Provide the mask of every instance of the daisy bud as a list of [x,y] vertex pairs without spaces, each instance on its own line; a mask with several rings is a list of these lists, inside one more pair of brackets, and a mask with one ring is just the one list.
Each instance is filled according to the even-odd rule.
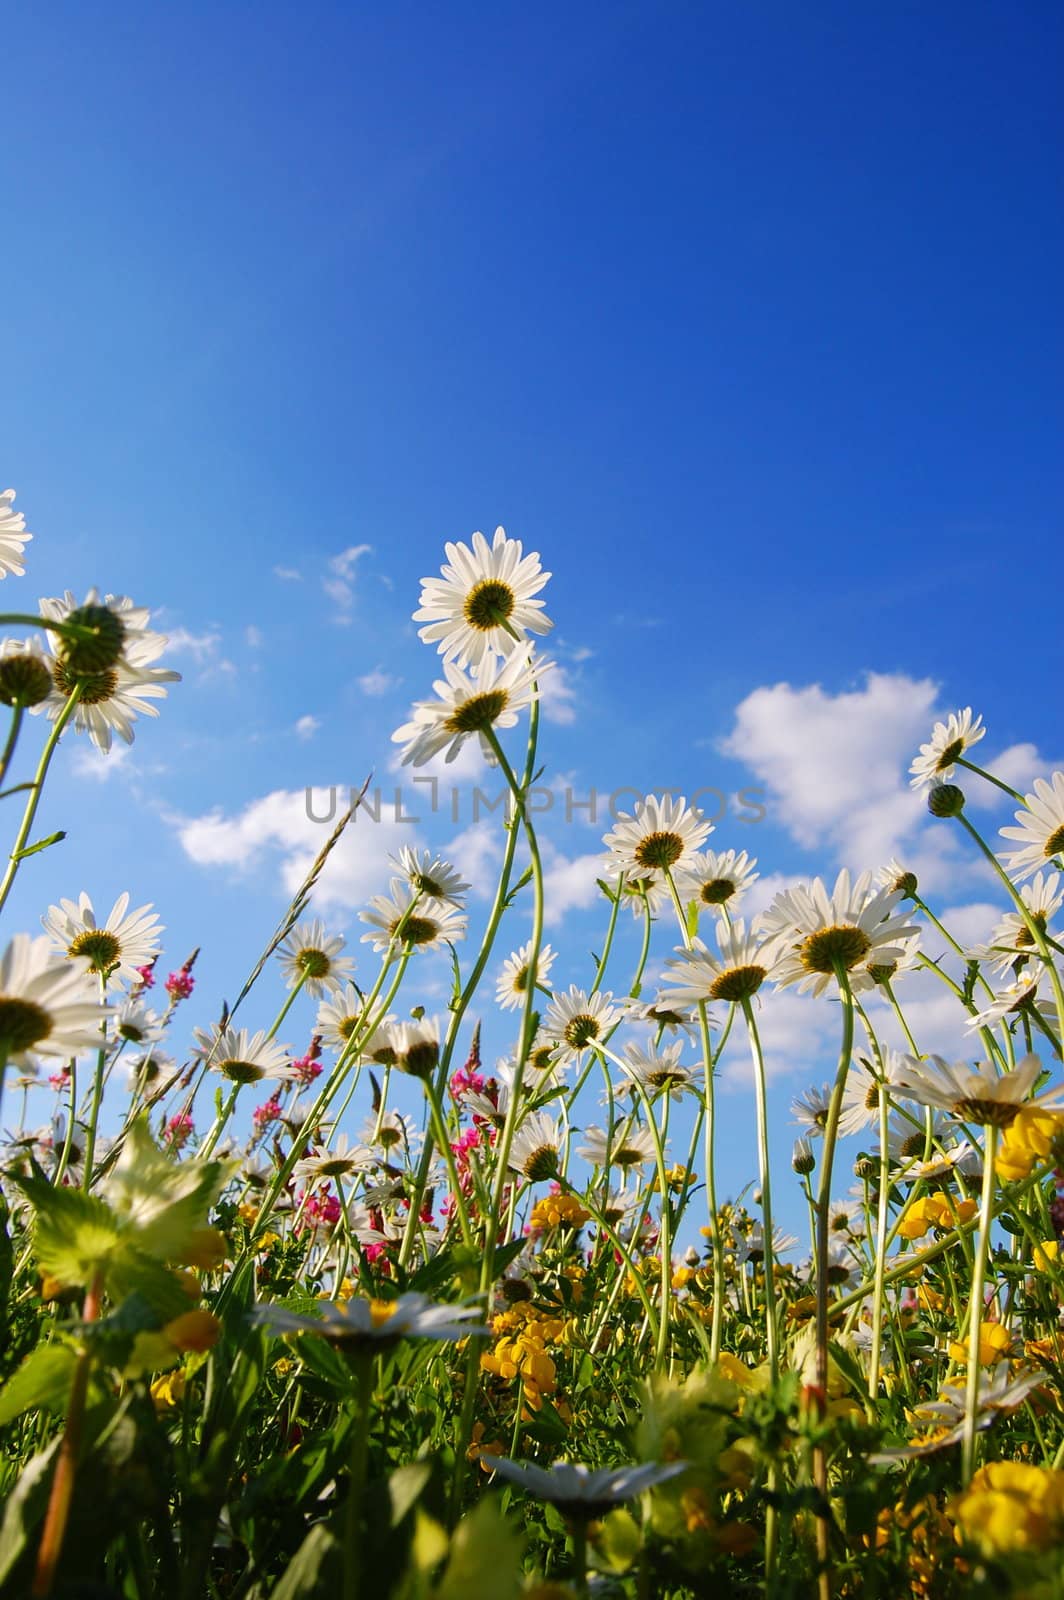
[[74,677],[104,674],[115,665],[120,656],[126,635],[125,625],[120,615],[106,605],[87,604],[71,610],[64,620],[66,624],[89,631],[90,637],[72,638],[65,633],[61,635],[58,653],[66,673]]
[[14,649],[0,657],[0,703],[9,706],[29,707],[39,704],[47,698],[52,688],[52,677],[42,655],[29,649]]
[[938,784],[931,788],[928,798],[928,810],[935,818],[947,818],[959,816],[964,809],[965,799],[963,791],[954,784]]
[[878,1171],[878,1162],[870,1156],[862,1153],[855,1162],[854,1167],[855,1176],[862,1181],[872,1179]]
[[807,1175],[815,1169],[815,1157],[811,1143],[803,1137],[795,1142],[792,1154],[792,1167],[797,1175]]

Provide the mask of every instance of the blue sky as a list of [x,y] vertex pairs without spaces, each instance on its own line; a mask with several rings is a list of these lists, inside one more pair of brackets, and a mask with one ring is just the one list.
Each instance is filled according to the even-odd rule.
[[[87,888],[102,904],[127,887],[162,910],[174,959],[203,944],[198,1018],[238,987],[314,837],[298,820],[304,785],[394,780],[389,735],[436,673],[409,620],[422,576],[438,569],[443,542],[500,524],[544,555],[560,679],[543,744],[552,777],[577,789],[759,786],[767,819],[722,818],[712,843],[754,851],[767,877],[877,865],[895,850],[926,863],[928,884],[976,938],[994,890],[908,797],[903,768],[938,712],[972,702],[992,730],[983,747],[1020,784],[1060,763],[1058,630],[1037,618],[1060,538],[1062,196],[1057,71],[1064,24],[1054,5],[587,5],[86,7],[67,3],[13,13],[5,26],[4,251],[0,470],[36,535],[15,601],[99,583],[158,609],[185,679],[124,760],[101,769],[71,744],[39,825],[70,837],[24,871],[13,915],[32,927],[44,900]],[[555,814],[546,821],[564,981],[584,981],[602,916],[590,903],[600,828]],[[387,876],[382,855],[408,836],[458,848],[484,878],[492,848],[462,814],[357,835],[322,909],[358,943],[357,907]],[[798,1012],[787,998],[774,1049],[775,1138],[784,1158],[792,1136],[787,1101],[830,1061],[831,1009]],[[739,1060],[729,1078],[726,1184],[740,1188],[753,1162],[751,1104]],[[926,998],[927,1038],[945,1047],[950,1025]]]

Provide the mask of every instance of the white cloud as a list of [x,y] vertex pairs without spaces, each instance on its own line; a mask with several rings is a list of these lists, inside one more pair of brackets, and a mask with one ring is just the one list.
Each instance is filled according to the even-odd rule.
[[569,911],[588,909],[602,897],[596,881],[603,876],[604,864],[601,851],[568,858],[547,840],[543,838],[541,845],[544,867],[545,922],[547,926],[554,926],[561,922]]
[[547,721],[561,725],[572,725],[576,720],[575,689],[565,668],[558,663],[540,679],[540,695],[542,712]]
[[[199,866],[228,868],[238,873],[249,873],[267,862],[275,865],[284,891],[291,896],[300,885],[349,800],[349,789],[339,785],[336,790],[314,789],[309,797],[306,790],[278,790],[255,800],[231,816],[219,810],[198,817],[178,819],[177,834],[186,855]],[[361,907],[371,894],[384,890],[394,870],[387,858],[402,845],[419,842],[413,827],[397,821],[394,804],[382,803],[378,822],[365,812],[357,813],[329,858],[315,892],[315,905],[321,909]]]
[[864,688],[832,695],[818,685],[799,688],[783,683],[755,690],[737,707],[735,728],[722,745],[724,752],[741,760],[755,772],[771,797],[773,815],[806,848],[830,844],[842,860],[865,866],[890,858],[916,830],[926,812],[924,799],[910,790],[906,774],[909,760],[932,725],[937,685],[930,679],[915,680],[904,675],[869,674]]
[[498,877],[498,869],[503,853],[503,835],[499,825],[486,819],[472,824],[452,839],[442,852],[445,858],[451,860],[469,882],[473,893],[481,898],[487,898],[494,892]]
[[333,620],[346,625],[350,621],[354,601],[356,568],[360,559],[373,550],[369,544],[351,545],[329,559],[327,575],[322,578],[322,586],[327,595],[333,600],[337,608],[337,612]]
[[[767,1080],[795,1077],[795,1093],[807,1083],[819,1082],[833,1074],[838,1046],[841,1013],[838,1006],[788,990],[767,992],[757,1009],[757,1025],[763,1052]],[[754,1080],[749,1040],[744,1027],[738,1024],[733,1029],[721,1058],[721,1083],[728,1088],[744,1088]]]
[[255,625],[248,625],[245,631],[245,638],[249,647],[255,649],[260,648],[264,642],[264,636],[261,630]]
[[302,573],[297,569],[281,565],[274,565],[273,572],[276,577],[283,581],[302,581]]
[[400,684],[402,680],[391,675],[378,666],[368,673],[358,677],[356,681],[362,693],[369,697],[381,697]]
[[121,743],[115,743],[108,754],[102,754],[90,743],[81,743],[73,747],[70,770],[77,777],[104,783],[128,766],[132,770],[132,747]]
[[172,657],[191,656],[200,669],[198,681],[203,682],[234,674],[237,669],[233,662],[219,653],[223,635],[216,629],[209,629],[198,635],[182,627],[178,627],[167,633],[167,655]]
[[321,725],[320,719],[310,714],[306,714],[298,719],[294,725],[294,730],[298,738],[302,740],[308,740],[317,732]]

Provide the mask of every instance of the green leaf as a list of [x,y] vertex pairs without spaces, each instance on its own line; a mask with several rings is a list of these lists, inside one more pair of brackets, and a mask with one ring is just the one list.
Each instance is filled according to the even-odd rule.
[[313,1596],[325,1596],[339,1593],[341,1578],[340,1544],[324,1523],[319,1523],[310,1530],[277,1585],[272,1589],[271,1600],[309,1600]]
[[38,1526],[45,1516],[53,1465],[61,1442],[57,1438],[50,1446],[29,1460],[7,1498],[0,1527],[0,1593],[22,1592],[26,1590],[9,1590],[7,1586],[23,1557],[31,1559],[31,1547],[36,1547]]
[[500,1513],[496,1498],[484,1498],[457,1526],[452,1540],[449,1558],[443,1576],[433,1592],[435,1600],[516,1600],[521,1588],[520,1570],[522,1539],[514,1524]]
[[417,1461],[394,1470],[389,1477],[389,1495],[391,1503],[391,1527],[397,1527],[414,1507],[432,1476],[432,1463],[424,1461]]
[[11,860],[19,862],[36,854],[65,839],[67,835],[65,831],[58,832],[12,854]]
[[62,1411],[67,1403],[77,1359],[74,1351],[65,1344],[54,1342],[40,1346],[29,1355],[0,1392],[0,1426],[6,1425],[27,1410],[43,1407],[56,1412]]
[[177,1161],[156,1146],[143,1116],[131,1127],[117,1163],[103,1187],[103,1195],[113,1209],[123,1229],[134,1235],[137,1249],[163,1260],[179,1260],[190,1245],[194,1233],[205,1225],[210,1208],[237,1165],[226,1161]]
[[118,1221],[103,1201],[72,1188],[54,1186],[36,1172],[31,1178],[13,1176],[34,1207],[36,1253],[39,1266],[66,1287],[84,1286],[104,1269],[119,1238]]
[[689,937],[693,939],[697,937],[699,922],[699,907],[697,901],[691,901],[688,905],[686,911],[686,926]]

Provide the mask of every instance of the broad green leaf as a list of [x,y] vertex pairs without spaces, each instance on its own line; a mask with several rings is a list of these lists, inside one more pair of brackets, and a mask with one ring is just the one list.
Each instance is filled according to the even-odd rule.
[[313,1596],[338,1595],[341,1575],[340,1545],[324,1523],[319,1523],[310,1530],[278,1583],[271,1591],[271,1600],[309,1600]]
[[45,1273],[68,1287],[86,1285],[105,1268],[119,1238],[119,1224],[104,1201],[72,1188],[55,1187],[42,1176],[14,1178],[30,1199],[35,1211],[35,1239],[37,1262]]
[[43,1407],[56,1412],[63,1410],[68,1400],[77,1357],[70,1347],[62,1343],[54,1342],[41,1345],[29,1355],[0,1392],[0,1426],[6,1425],[27,1410]]
[[415,1505],[432,1476],[432,1466],[430,1462],[418,1461],[401,1467],[391,1473],[388,1484],[391,1507],[392,1526],[397,1527]]
[[494,1497],[484,1499],[460,1521],[453,1536],[448,1561],[441,1579],[433,1591],[434,1600],[514,1600],[521,1590],[521,1557],[523,1541],[514,1524],[502,1514]]
[[139,1250],[163,1260],[180,1260],[197,1230],[204,1226],[210,1208],[234,1169],[234,1163],[223,1161],[177,1161],[154,1145],[145,1118],[140,1118],[131,1128],[118,1161],[103,1187],[103,1196],[116,1214],[123,1232],[132,1235]]

